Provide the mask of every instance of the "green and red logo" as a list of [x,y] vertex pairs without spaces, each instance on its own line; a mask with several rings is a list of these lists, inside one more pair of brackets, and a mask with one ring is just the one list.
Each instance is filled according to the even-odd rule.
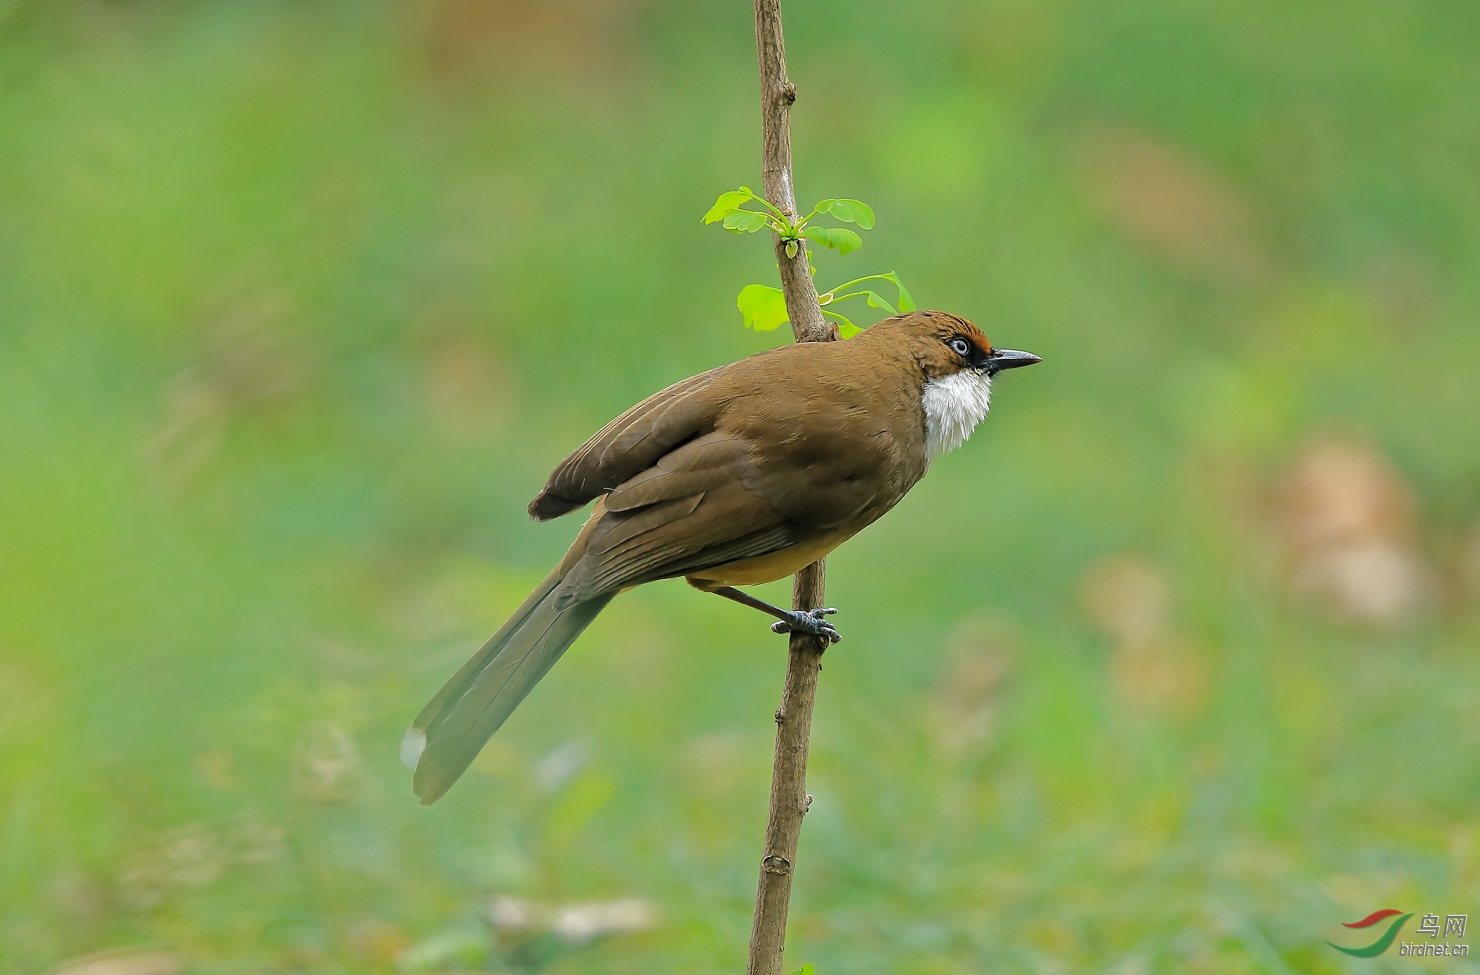
[[1404,923],[1414,916],[1412,912],[1405,914],[1396,909],[1389,908],[1376,911],[1356,922],[1343,923],[1344,928],[1363,929],[1371,927],[1379,922],[1396,915],[1401,915],[1389,925],[1384,933],[1369,945],[1358,948],[1349,948],[1327,941],[1332,947],[1349,955],[1365,958],[1375,957],[1387,951],[1397,936]]
[[[1468,957],[1469,945],[1464,943],[1468,918],[1468,914],[1445,914],[1442,919],[1438,914],[1424,913],[1414,933],[1415,939],[1427,937],[1427,941],[1399,942],[1398,955],[1422,957],[1457,956]],[[1372,958],[1381,955],[1390,948],[1406,922],[1418,912],[1404,913],[1392,908],[1376,911],[1359,921],[1343,923],[1346,928],[1366,929],[1395,916],[1385,930],[1375,941],[1363,947],[1351,948],[1328,942],[1334,949],[1355,957]],[[1455,938],[1453,942],[1449,940],[1451,935]]]

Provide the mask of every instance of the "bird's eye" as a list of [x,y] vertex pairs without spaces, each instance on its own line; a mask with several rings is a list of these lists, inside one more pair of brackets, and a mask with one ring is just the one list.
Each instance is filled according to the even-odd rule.
[[950,349],[964,358],[969,354],[971,347],[970,343],[965,339],[961,337],[956,337],[949,340],[947,344]]

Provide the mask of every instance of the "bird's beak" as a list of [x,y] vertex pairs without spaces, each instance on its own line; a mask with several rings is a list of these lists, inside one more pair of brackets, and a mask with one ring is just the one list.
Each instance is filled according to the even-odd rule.
[[986,368],[989,375],[993,375],[999,371],[1031,365],[1042,361],[1040,357],[1027,352],[1003,349],[993,349],[987,358]]

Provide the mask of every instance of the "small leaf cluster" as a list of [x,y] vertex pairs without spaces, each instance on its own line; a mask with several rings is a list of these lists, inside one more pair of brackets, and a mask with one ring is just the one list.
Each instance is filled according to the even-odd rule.
[[[784,243],[787,256],[793,258],[806,240],[837,251],[844,256],[862,246],[862,238],[855,232],[843,227],[826,227],[810,222],[824,213],[842,222],[854,224],[867,231],[875,225],[874,210],[861,201],[850,199],[824,199],[799,220],[793,223],[786,214],[747,187],[741,185],[738,189],[722,193],[702,220],[707,225],[720,221],[724,228],[736,233],[754,233],[766,228],[774,231]],[[748,209],[747,204],[758,204],[764,209]]]
[[[784,213],[746,186],[721,194],[702,220],[706,225],[720,222],[724,228],[736,233],[751,233],[770,228],[784,242],[786,255],[794,258],[805,241],[817,243],[846,255],[862,246],[860,235],[844,227],[826,227],[810,222],[823,213],[868,231],[876,224],[874,210],[862,201],[851,199],[824,199],[795,224]],[[894,271],[855,278],[818,295],[823,314],[838,321],[840,338],[848,338],[863,330],[829,305],[851,298],[864,297],[869,307],[883,309],[890,315],[916,310],[917,305]],[[789,320],[782,289],[754,283],[741,289],[736,301],[746,327],[760,331],[772,331]],[[873,289],[847,290],[870,281],[889,281],[898,293],[894,305]],[[748,208],[753,202],[764,209]]]
[[[862,277],[846,282],[818,296],[823,314],[838,321],[840,338],[848,338],[863,330],[846,317],[828,306],[849,298],[864,297],[869,307],[882,309],[890,315],[917,310],[917,305],[894,271]],[[784,295],[781,289],[759,284],[751,284],[742,289],[737,298],[737,306],[742,314],[746,327],[761,331],[773,330],[788,321]],[[873,280],[891,281],[897,291],[897,303],[892,304],[874,290],[866,289],[847,292],[849,288]]]

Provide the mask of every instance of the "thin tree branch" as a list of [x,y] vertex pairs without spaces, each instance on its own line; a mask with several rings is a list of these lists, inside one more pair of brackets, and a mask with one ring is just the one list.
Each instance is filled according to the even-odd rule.
[[[747,966],[747,975],[781,975],[787,915],[802,821],[812,798],[806,794],[806,768],[812,718],[825,640],[794,631],[789,640],[788,663],[781,703],[775,713],[777,733],[769,810]],[[792,172],[789,115],[797,91],[787,77],[780,0],[754,0],[763,122],[763,188],[768,201],[795,222],[798,216]],[[836,340],[838,327],[823,317],[803,245],[796,248],[795,256],[788,256],[778,234],[772,237],[790,322],[797,342]],[[794,576],[793,609],[806,610],[824,606],[824,562],[819,560]]]
[[[806,767],[814,703],[825,645],[817,638],[793,632],[789,643],[788,663],[781,703],[775,713],[777,732],[770,801],[747,966],[747,975],[781,975],[790,895],[802,822],[812,799],[806,792]],[[825,564],[821,560],[806,567],[794,577],[794,607],[813,608],[822,603]]]
[[[791,106],[796,98],[796,88],[787,77],[780,0],[755,0],[755,21],[760,76],[763,125],[763,188],[766,199],[795,223],[799,217],[793,181],[789,116]],[[773,242],[790,321],[796,341],[823,341],[836,337],[836,328],[822,317],[804,246],[797,247],[795,256],[789,257],[779,236],[773,233]]]

